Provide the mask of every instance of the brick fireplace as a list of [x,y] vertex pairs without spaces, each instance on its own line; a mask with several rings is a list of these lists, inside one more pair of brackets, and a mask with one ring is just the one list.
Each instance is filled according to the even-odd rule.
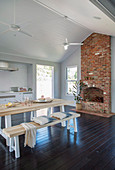
[[97,102],[100,103],[98,102],[103,103],[104,102],[103,95],[103,90],[100,89],[95,87],[87,87],[89,88],[85,88],[83,92],[83,95],[84,101],[93,102]]
[[82,95],[84,99],[82,106],[83,110],[96,111],[96,112],[105,113],[110,113],[111,111],[111,37],[107,35],[97,34],[99,33],[93,33],[85,40],[83,45],[81,48],[81,80],[88,86],[82,91]]

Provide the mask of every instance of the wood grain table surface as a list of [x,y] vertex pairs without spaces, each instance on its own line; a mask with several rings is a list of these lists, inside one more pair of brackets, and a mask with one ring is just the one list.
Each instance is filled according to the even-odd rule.
[[10,107],[8,108],[2,107],[2,106],[1,104],[0,111],[0,117],[4,116],[17,114],[21,113],[34,111],[46,108],[61,106],[65,105],[69,105],[73,104],[73,101],[71,101],[60,99],[53,99],[53,101],[49,103],[34,103],[31,105],[24,105],[20,104],[14,107]]

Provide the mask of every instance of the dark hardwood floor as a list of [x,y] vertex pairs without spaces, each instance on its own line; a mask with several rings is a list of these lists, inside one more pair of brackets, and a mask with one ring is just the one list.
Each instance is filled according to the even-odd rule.
[[24,136],[20,136],[21,156],[19,159],[15,159],[14,153],[9,153],[7,148],[5,144],[5,140],[0,136],[0,170],[39,170],[57,170],[55,169],[64,170],[80,170],[78,169],[85,170],[115,170],[115,116],[108,118],[104,118],[96,116],[82,114],[80,118],[77,118],[77,123],[78,131],[75,135],[72,128],[69,133],[66,128],[62,128],[60,124],[56,125],[52,127],[44,128],[37,131],[37,143],[35,148],[31,149],[28,147],[24,147]]

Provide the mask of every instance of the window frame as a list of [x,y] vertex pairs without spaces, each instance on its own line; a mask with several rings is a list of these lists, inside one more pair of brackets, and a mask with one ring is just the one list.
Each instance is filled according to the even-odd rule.
[[[73,65],[71,66],[67,66],[65,70],[65,74],[66,82],[66,96],[73,96],[73,94],[72,93],[68,93],[68,82],[77,82],[78,80],[78,66],[77,65]],[[72,80],[68,80],[67,77],[67,69],[70,68],[75,68],[76,66],[77,70],[77,79]]]

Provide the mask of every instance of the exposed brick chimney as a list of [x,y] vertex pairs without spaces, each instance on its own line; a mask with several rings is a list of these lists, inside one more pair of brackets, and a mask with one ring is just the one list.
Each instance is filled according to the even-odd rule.
[[95,87],[100,89],[103,90],[103,103],[99,102],[85,101],[83,103],[83,109],[86,110],[108,113],[112,112],[111,111],[111,37],[107,35],[97,34],[99,33],[93,33],[85,40],[83,45],[81,48],[81,80],[89,85],[87,86],[90,87]]

